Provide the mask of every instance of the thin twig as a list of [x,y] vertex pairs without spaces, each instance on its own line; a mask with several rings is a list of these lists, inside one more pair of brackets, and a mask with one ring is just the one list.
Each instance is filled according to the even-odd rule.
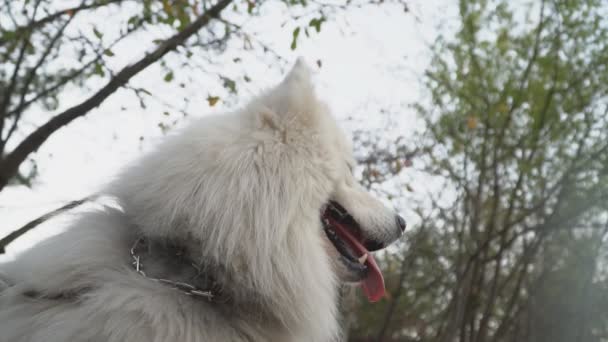
[[4,254],[6,251],[6,247],[15,240],[29,231],[41,224],[63,212],[77,207],[81,205],[86,202],[94,200],[97,196],[89,196],[79,200],[73,201],[59,208],[45,214],[29,222],[20,228],[12,232],[0,240],[0,254]]

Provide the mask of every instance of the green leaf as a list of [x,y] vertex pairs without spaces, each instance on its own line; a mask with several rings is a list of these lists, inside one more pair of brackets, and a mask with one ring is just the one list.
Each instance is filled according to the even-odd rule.
[[310,27],[314,27],[318,34],[321,30],[322,23],[326,21],[326,18],[323,16],[319,18],[314,18],[310,20],[309,25]]
[[115,55],[110,49],[106,49],[104,52],[105,55],[111,57],[115,56]]
[[105,73],[101,64],[100,63],[96,63],[94,67],[93,74],[101,77],[105,76]]
[[128,26],[131,26],[135,24],[139,18],[138,16],[133,16],[129,18],[127,22]]
[[300,31],[300,27],[296,27],[298,28],[295,28],[292,34],[293,38],[292,37],[292,42],[290,48],[291,46],[291,50],[295,50],[297,46],[297,41]]
[[95,28],[97,27],[93,27],[93,32],[95,36],[99,39],[101,39],[103,37],[103,33],[102,33]]
[[498,35],[496,42],[496,46],[500,52],[504,54],[507,51],[509,43],[509,38],[507,29],[502,29]]
[[236,82],[233,80],[227,77],[223,77],[222,75],[223,85],[223,87],[227,89],[232,93],[236,93],[237,92],[236,87]]
[[173,80],[174,76],[173,72],[171,71],[169,72],[165,75],[164,80],[166,82],[171,82]]
[[178,6],[177,9],[177,13],[176,17],[177,17],[180,23],[179,28],[179,30],[182,30],[191,22],[190,17],[183,6]]

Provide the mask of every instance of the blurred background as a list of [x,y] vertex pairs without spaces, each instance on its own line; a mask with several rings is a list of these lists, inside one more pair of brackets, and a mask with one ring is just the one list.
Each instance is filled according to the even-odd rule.
[[608,341],[608,11],[608,3],[601,0],[258,0],[8,0],[0,2],[0,237],[0,261],[13,258],[22,250],[61,230],[81,208],[48,220],[31,230],[14,231],[41,215],[99,190],[125,164],[153,148],[161,139],[197,117],[231,110],[277,82],[300,55],[315,69],[317,89],[354,141],[359,166],[356,172],[363,185],[401,212],[409,224],[405,240],[378,255],[386,279],[387,297],[372,305],[354,293],[346,295],[343,314],[349,341],[460,342],[511,341]]

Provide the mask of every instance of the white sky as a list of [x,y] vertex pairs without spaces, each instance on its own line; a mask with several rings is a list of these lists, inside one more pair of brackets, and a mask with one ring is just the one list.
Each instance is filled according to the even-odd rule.
[[[302,33],[296,52],[289,49],[293,27],[280,28],[277,23],[284,14],[278,6],[266,8],[263,16],[247,22],[244,27],[250,32],[257,32],[260,39],[273,48],[290,63],[270,67],[254,57],[244,58],[239,66],[229,65],[232,56],[230,48],[225,56],[227,73],[233,68],[242,68],[253,79],[252,83],[240,90],[238,99],[209,108],[205,100],[208,94],[219,92],[217,81],[210,83],[202,77],[194,81],[188,80],[189,73],[175,72],[176,80],[186,83],[186,89],[164,84],[161,72],[157,66],[148,69],[134,79],[131,85],[144,85],[168,104],[179,106],[184,95],[191,99],[187,117],[179,124],[185,124],[190,119],[215,111],[223,111],[243,103],[260,89],[267,87],[279,81],[284,68],[299,56],[305,57],[313,65],[319,58],[323,63],[317,75],[317,89],[322,98],[327,101],[347,131],[354,129],[385,130],[390,119],[392,123],[389,131],[384,131],[387,136],[408,135],[416,123],[414,115],[406,106],[421,98],[418,80],[429,61],[428,46],[436,38],[438,25],[456,17],[456,0],[408,0],[409,13],[403,12],[403,7],[390,5],[349,10],[334,20],[324,24],[321,32],[306,39]],[[35,155],[40,173],[32,189],[22,186],[7,187],[0,194],[0,236],[4,235],[45,212],[92,193],[98,189],[124,165],[139,156],[163,137],[157,125],[159,121],[175,119],[161,116],[166,107],[151,99],[146,110],[142,110],[132,92],[120,91],[105,101],[103,105],[54,134]],[[52,220],[19,240],[9,247],[8,257],[12,257],[15,252],[55,232],[71,218],[69,214],[62,218]],[[122,56],[133,56],[128,52],[146,50],[153,38],[141,37],[114,51],[117,57],[109,62],[117,68],[132,60]],[[63,107],[77,102],[87,94],[77,91],[62,96]],[[388,118],[379,114],[381,107],[397,113]],[[41,117],[48,117],[49,113],[40,113]]]

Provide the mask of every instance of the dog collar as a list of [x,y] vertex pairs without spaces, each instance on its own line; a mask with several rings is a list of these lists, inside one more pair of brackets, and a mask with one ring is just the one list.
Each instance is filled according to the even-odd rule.
[[[139,255],[139,248],[145,247],[148,243],[148,240],[143,237],[140,237],[135,240],[130,250],[130,254],[132,259],[132,265],[135,271],[142,276],[148,279],[165,285],[172,289],[173,289],[191,297],[203,299],[213,302],[225,302],[228,300],[222,296],[218,286],[213,280],[210,285],[203,288],[186,282],[176,281],[168,279],[151,277],[146,274],[144,270],[144,266]],[[200,267],[194,263],[185,259],[181,250],[179,250],[175,253],[175,257],[182,260],[196,270],[197,274],[201,273]]]

